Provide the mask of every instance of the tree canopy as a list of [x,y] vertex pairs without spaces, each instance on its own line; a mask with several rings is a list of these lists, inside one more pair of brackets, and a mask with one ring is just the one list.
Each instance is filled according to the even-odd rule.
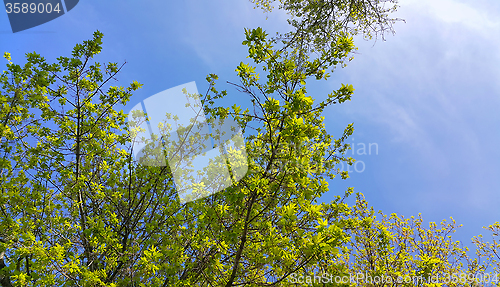
[[[343,84],[321,101],[306,92],[308,83],[329,78],[326,69],[339,63],[355,49],[351,34],[380,24],[375,12],[388,13],[370,6],[376,1],[282,1],[282,6],[303,19],[290,21],[301,33],[288,35],[309,43],[306,49],[290,40],[279,43],[260,28],[246,29],[244,44],[253,63],[240,63],[235,70],[241,83],[231,83],[247,96],[252,109],[220,106],[220,99],[232,96],[217,86],[218,75],[207,75],[208,90],[201,98],[201,109],[213,122],[230,118],[240,126],[245,136],[245,157],[237,149],[228,149],[232,157],[246,160],[248,171],[243,178],[223,191],[191,201],[180,202],[170,167],[140,164],[134,156],[134,141],[137,134],[126,120],[128,115],[116,108],[118,104],[125,105],[141,84],[135,81],[124,87],[111,85],[109,81],[118,75],[124,64],[97,62],[102,45],[103,34],[97,30],[91,39],[75,46],[70,56],[61,56],[52,64],[36,53],[27,53],[25,65],[13,63],[9,53],[3,54],[8,63],[0,78],[0,286],[330,286],[333,282],[302,282],[303,275],[348,276],[362,272],[371,276],[386,275],[396,280],[405,276],[443,276],[457,273],[478,274],[490,268],[498,272],[498,222],[490,227],[494,240],[492,245],[477,237],[478,255],[487,261],[471,260],[466,250],[450,238],[457,226],[454,221],[424,228],[422,218],[376,215],[360,193],[354,206],[347,205],[346,200],[354,191],[351,187],[329,203],[320,203],[319,198],[330,189],[327,179],[348,178],[349,174],[338,167],[341,162],[352,164],[354,159],[344,155],[349,146],[345,141],[355,130],[350,123],[338,137],[330,136],[325,127],[323,113],[326,107],[349,101],[355,90],[350,84]],[[394,286],[387,283],[375,283],[365,281],[356,283],[362,286]],[[346,20],[335,22],[331,17],[343,12]],[[325,29],[322,43],[316,40],[318,29]],[[424,282],[410,282],[404,286],[429,286]],[[258,6],[268,7],[269,2],[257,1]],[[353,282],[334,283],[345,287]],[[360,23],[357,29],[346,24]],[[450,286],[468,285],[466,281]]]
[[333,68],[346,59],[353,59],[348,57],[352,49],[346,49],[351,37],[360,34],[366,39],[372,39],[372,37],[385,39],[387,33],[395,33],[393,26],[397,21],[405,21],[402,19],[390,17],[398,8],[398,0],[329,0],[325,1],[313,0],[250,0],[265,12],[271,12],[274,7],[273,3],[278,2],[278,8],[286,11],[291,16],[287,21],[292,27],[292,31],[282,34],[278,33],[272,40],[283,43],[285,49],[292,47],[313,55],[320,60],[323,69]]

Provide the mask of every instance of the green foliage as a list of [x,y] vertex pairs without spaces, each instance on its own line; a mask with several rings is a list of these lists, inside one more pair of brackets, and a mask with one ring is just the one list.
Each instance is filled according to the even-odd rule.
[[15,285],[28,286],[49,286],[70,285],[75,281],[87,286],[105,285],[106,272],[116,266],[122,244],[117,237],[120,211],[117,207],[126,197],[117,180],[122,174],[121,170],[126,166],[127,158],[121,147],[127,142],[127,134],[120,133],[125,125],[125,115],[113,109],[114,104],[127,102],[132,92],[141,86],[134,82],[127,88],[110,86],[106,92],[103,86],[121,70],[113,63],[109,63],[103,73],[100,63],[92,62],[93,57],[100,52],[102,34],[95,31],[93,39],[75,46],[71,57],[58,57],[58,63],[48,64],[44,58],[34,52],[26,55],[27,62],[23,67],[10,62],[10,56],[6,53],[7,69],[0,79],[2,86],[0,97],[3,108],[1,114],[2,124],[0,128],[2,160],[0,183],[2,191],[0,201],[2,213],[0,217],[0,232],[2,259],[6,258],[10,264],[1,271],[11,276]]
[[[458,227],[452,218],[450,223],[443,221],[440,229],[434,221],[429,224],[429,228],[423,227],[423,220],[420,214],[416,217],[405,218],[396,214],[390,216],[382,215],[379,221],[372,208],[369,208],[362,195],[358,195],[357,203],[353,210],[353,215],[363,222],[359,229],[350,231],[352,240],[345,250],[346,261],[352,273],[358,273],[367,274],[373,277],[390,277],[393,282],[399,282],[404,286],[427,286],[423,283],[430,281],[431,277],[442,279],[462,272],[463,265],[462,260],[467,258],[466,249],[461,247],[458,242],[452,240],[452,235]],[[368,281],[361,285],[369,286]]]
[[[408,218],[395,214],[388,216],[381,213],[379,219],[373,209],[369,207],[362,194],[358,194],[356,203],[352,208],[349,217],[359,223],[356,228],[348,231],[350,239],[348,243],[343,246],[342,253],[343,262],[347,273],[352,275],[357,286],[424,286],[485,286],[498,285],[498,254],[499,248],[495,238],[492,244],[483,242],[476,238],[478,258],[470,257],[468,248],[463,246],[461,242],[453,240],[452,236],[461,225],[457,225],[452,217],[448,223],[445,219],[440,223],[440,227],[434,222],[430,222],[428,228],[424,226],[421,214]],[[494,224],[488,228],[494,236],[498,236],[498,224]],[[494,267],[487,273],[489,266]]]
[[[274,50],[272,41],[267,40],[265,33],[260,28],[245,31],[246,39],[243,43],[249,47],[249,57],[267,73],[267,82],[261,83],[256,67],[242,62],[236,69],[242,84],[235,86],[250,97],[254,112],[206,107],[206,112],[213,118],[231,115],[242,125],[243,129],[255,131],[246,137],[249,159],[249,174],[235,187],[234,192],[225,192],[228,198],[233,197],[224,216],[234,217],[238,213],[244,216],[238,226],[241,235],[236,247],[236,256],[229,279],[234,284],[265,284],[285,282],[288,276],[298,270],[310,272],[318,269],[317,260],[335,260],[338,256],[336,250],[345,240],[345,233],[339,226],[349,225],[344,220],[338,221],[338,215],[347,211],[347,207],[339,196],[332,204],[318,204],[314,202],[329,188],[325,178],[333,178],[342,173],[334,168],[341,161],[352,163],[352,159],[340,156],[349,147],[342,142],[353,132],[351,124],[345,131],[342,138],[335,140],[326,132],[321,114],[328,105],[347,100],[353,92],[352,87],[344,86],[324,101],[314,105],[314,99],[306,94],[306,80],[312,77],[316,78],[317,73],[308,57],[296,50],[291,52]],[[240,200],[244,202],[244,210],[234,204]],[[251,262],[258,257],[258,268]]]
[[[387,32],[394,33],[393,24],[401,19],[390,17],[390,13],[396,12],[398,0],[363,0],[337,1],[329,0],[325,1],[311,0],[279,0],[278,8],[286,11],[290,16],[288,23],[293,27],[293,31],[278,35],[274,38],[274,42],[282,42],[286,48],[291,47],[302,51],[307,54],[316,54],[319,61],[323,68],[333,67],[343,63],[345,59],[352,60],[348,56],[352,50],[350,38],[355,35],[362,34],[366,40],[380,36],[384,39]],[[257,7],[261,8],[266,12],[272,11],[275,0],[251,0]]]
[[[473,242],[474,242],[477,248],[476,253],[479,257],[473,261],[474,266],[480,266],[475,268],[481,271],[488,271],[488,273],[483,274],[482,279],[489,274],[488,282],[491,282],[497,286],[500,286],[500,278],[498,278],[498,274],[500,274],[500,223],[496,222],[489,226],[484,228],[490,232],[491,232],[492,239],[491,243],[484,240],[482,235],[473,238]],[[484,263],[480,264],[479,259],[483,258],[483,262]],[[483,281],[487,281],[485,278]]]
[[[180,206],[168,167],[149,167],[137,164],[132,157],[131,136],[125,122],[126,114],[113,108],[119,103],[124,104],[141,85],[135,82],[126,88],[106,85],[122,69],[115,63],[102,64],[93,59],[101,51],[102,33],[96,32],[93,39],[75,46],[71,57],[61,57],[52,65],[36,53],[27,53],[25,66],[12,63],[7,53],[7,70],[2,74],[1,111],[1,192],[0,205],[2,282],[4,286],[151,286],[192,286],[279,283],[298,270],[316,270],[318,259],[335,260],[338,248],[346,239],[341,226],[349,225],[338,217],[348,209],[340,197],[331,204],[315,204],[316,200],[329,189],[325,177],[348,176],[334,169],[340,161],[353,162],[341,154],[349,147],[342,142],[354,131],[351,124],[340,139],[333,139],[325,130],[321,113],[326,106],[348,100],[353,92],[352,86],[343,86],[324,101],[315,105],[312,97],[307,96],[305,85],[308,77],[318,78],[315,64],[301,53],[274,50],[263,30],[246,31],[250,57],[257,63],[263,63],[269,80],[260,84],[255,66],[241,64],[236,70],[254,106],[253,114],[236,106],[225,108],[215,106],[215,101],[228,94],[215,89],[216,75],[206,77],[211,88],[204,98],[205,110],[213,119],[232,117],[244,128],[256,131],[246,139],[250,170],[245,178],[227,190]],[[237,158],[235,149],[229,151]],[[250,91],[255,88],[259,94]]]
[[[349,145],[344,142],[355,131],[350,123],[339,138],[332,137],[325,129],[323,113],[327,107],[349,101],[355,89],[344,83],[321,102],[307,93],[308,81],[328,79],[327,69],[341,62],[355,49],[349,30],[341,30],[333,23],[334,34],[323,35],[326,42],[312,41],[311,49],[286,44],[281,47],[260,28],[245,31],[245,41],[252,63],[241,63],[235,68],[242,84],[232,84],[249,97],[252,109],[218,106],[216,102],[229,94],[216,88],[217,75],[207,75],[208,91],[202,98],[203,108],[213,124],[218,119],[233,118],[245,132],[247,158],[237,149],[228,149],[235,162],[248,161],[248,173],[244,178],[224,191],[181,205],[168,166],[144,166],[134,160],[132,140],[137,131],[128,127],[125,122],[127,115],[115,108],[117,104],[125,104],[141,85],[135,81],[126,87],[109,86],[109,80],[115,77],[123,66],[116,63],[99,63],[94,60],[101,50],[103,34],[97,31],[91,39],[75,46],[71,57],[59,57],[56,63],[49,63],[37,53],[27,53],[24,66],[13,64],[9,53],[4,53],[8,68],[0,77],[0,286],[10,286],[298,286],[288,280],[298,274],[325,274],[343,276],[362,271],[372,274],[430,276],[463,270],[460,260],[467,260],[465,250],[448,236],[458,226],[443,222],[440,229],[435,223],[424,229],[421,217],[405,219],[394,215],[377,218],[361,195],[353,208],[344,202],[353,192],[352,187],[329,203],[318,203],[318,199],[329,190],[327,179],[348,178],[348,173],[337,168],[342,161],[352,165],[354,159],[344,156]],[[363,22],[362,16],[352,11],[355,2],[283,1],[285,9],[294,9],[295,17],[302,17],[301,8],[309,11],[306,18],[333,5],[342,11],[351,11],[350,19]],[[478,239],[479,255],[489,258],[488,265],[498,271],[498,243],[484,243]],[[318,28],[293,22],[304,34],[302,38],[310,42]],[[486,266],[477,260],[468,260],[467,267],[469,273],[485,272]],[[146,115],[134,113],[134,120],[144,120]],[[499,228],[496,224],[489,228],[497,237]],[[316,50],[321,52],[318,58],[310,53]],[[198,188],[202,194],[205,188],[201,183]]]

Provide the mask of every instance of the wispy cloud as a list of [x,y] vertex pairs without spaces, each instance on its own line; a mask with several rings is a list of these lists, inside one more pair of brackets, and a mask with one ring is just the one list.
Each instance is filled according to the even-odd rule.
[[475,1],[467,4],[454,0],[407,0],[400,4],[403,5],[408,9],[416,10],[420,13],[426,14],[445,23],[454,24],[461,24],[470,28],[472,28],[479,32],[486,33],[491,29],[498,30],[500,29],[500,21],[497,19],[498,15],[491,15],[485,6],[479,1]]
[[[338,70],[335,76],[340,82],[353,84],[356,90],[351,102],[341,108],[342,116],[353,120],[356,127],[362,126],[364,130],[371,129],[370,136],[376,137],[382,153],[376,159],[377,169],[367,168],[362,180],[350,183],[363,192],[373,194],[373,203],[385,212],[399,211],[410,216],[422,211],[430,220],[439,220],[452,216],[461,221],[468,220],[470,231],[489,223],[486,218],[498,219],[500,199],[500,165],[500,133],[498,129],[500,125],[500,83],[500,57],[499,48],[500,21],[493,17],[491,6],[482,0],[472,3],[447,0],[402,0],[397,17],[405,19],[407,23],[396,23],[396,37],[388,37],[386,42],[377,42],[375,46],[370,42],[356,41],[360,53],[346,69]],[[359,128],[354,134],[359,138]],[[329,88],[335,88],[338,84],[334,83]]]

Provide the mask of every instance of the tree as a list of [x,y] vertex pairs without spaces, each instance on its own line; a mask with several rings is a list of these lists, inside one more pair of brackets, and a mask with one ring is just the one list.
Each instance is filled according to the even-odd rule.
[[[47,64],[44,58],[35,53],[27,53],[27,63],[22,67],[11,62],[9,53],[4,55],[9,62],[1,78],[3,89],[1,96],[2,116],[1,136],[2,140],[1,178],[2,194],[1,239],[2,265],[6,265],[5,257],[10,264],[2,269],[4,286],[10,286],[9,278],[17,285],[55,286],[77,281],[84,285],[97,284],[103,278],[102,271],[109,278],[116,276],[115,272],[121,264],[117,260],[130,255],[124,253],[132,246],[128,228],[136,223],[134,216],[124,215],[127,219],[116,229],[116,218],[120,213],[124,199],[118,199],[116,180],[127,160],[119,146],[125,144],[127,136],[116,133],[124,124],[125,115],[111,108],[119,102],[125,103],[131,95],[140,85],[134,81],[127,89],[111,87],[105,92],[104,87],[121,69],[114,63],[106,64],[103,72],[99,63],[90,63],[93,57],[100,52],[102,33],[96,32],[93,39],[75,46],[72,57],[60,57],[57,64]],[[144,212],[144,203],[131,202],[132,206]],[[108,163],[113,163],[114,170],[109,168]],[[104,265],[107,269],[97,270]],[[100,248],[106,248],[99,252],[95,251]],[[121,250],[116,245],[124,246]]]
[[[116,63],[101,64],[93,59],[101,50],[102,34],[97,31],[92,39],[76,45],[70,57],[61,57],[51,65],[37,53],[29,53],[23,66],[12,63],[9,54],[5,54],[8,64],[1,77],[0,174],[0,285],[5,286],[181,286],[292,285],[297,273],[312,273],[331,268],[333,274],[344,274],[346,270],[341,251],[349,241],[349,231],[359,227],[363,220],[349,216],[351,208],[343,202],[352,192],[352,188],[328,204],[317,204],[318,198],[328,190],[327,178],[349,176],[337,167],[341,160],[351,165],[354,159],[342,156],[349,146],[343,143],[354,130],[350,124],[339,139],[335,139],[325,131],[322,114],[326,107],[349,100],[354,90],[351,85],[343,85],[320,102],[307,94],[306,83],[312,77],[318,80],[329,78],[326,70],[343,62],[354,49],[352,34],[372,29],[375,22],[383,26],[391,22],[382,16],[391,10],[367,9],[372,2],[341,2],[287,1],[282,5],[304,21],[291,20],[297,32],[282,36],[282,46],[259,28],[245,31],[245,44],[256,66],[242,63],[235,69],[242,83],[233,85],[249,96],[254,111],[235,106],[228,108],[218,107],[215,102],[228,94],[215,88],[217,75],[207,76],[209,87],[202,99],[204,112],[212,117],[210,121],[232,119],[247,131],[246,148],[249,169],[246,177],[223,192],[183,204],[179,202],[169,166],[143,166],[133,158],[136,129],[127,126],[125,113],[114,108],[118,103],[125,104],[140,84],[134,81],[127,88],[111,86],[110,82],[124,66]],[[149,145],[144,154],[154,160],[158,147]],[[261,68],[268,79],[260,81],[256,68]],[[333,18],[339,10],[346,17],[340,22]],[[137,125],[147,116],[136,114]],[[234,149],[231,156],[242,158]]]
[[[216,88],[217,75],[207,76],[208,90],[202,97],[203,106],[195,107],[209,115],[212,125],[220,120],[233,119],[246,132],[245,145],[248,156],[248,173],[241,181],[222,192],[181,204],[168,166],[151,166],[139,164],[133,156],[136,128],[147,115],[136,114],[131,127],[126,122],[126,114],[115,109],[118,103],[125,104],[141,85],[135,81],[126,88],[109,85],[123,67],[115,63],[102,64],[93,59],[101,50],[102,34],[96,31],[92,39],[76,45],[70,57],[61,57],[51,65],[37,53],[29,53],[23,66],[11,62],[10,54],[6,53],[7,69],[1,76],[0,105],[0,286],[305,286],[298,276],[316,274],[342,277],[361,272],[372,275],[407,276],[441,276],[463,270],[469,275],[484,272],[487,265],[467,257],[465,250],[449,236],[457,227],[454,222],[423,228],[421,217],[405,219],[396,215],[376,217],[360,193],[356,206],[349,207],[344,200],[354,192],[350,189],[329,203],[318,204],[317,199],[328,190],[327,178],[348,178],[348,173],[337,168],[341,161],[352,165],[353,159],[342,155],[350,147],[344,142],[354,129],[350,124],[337,140],[325,131],[322,114],[326,107],[348,101],[355,90],[349,85],[343,85],[321,102],[307,94],[306,85],[311,78],[318,80],[329,78],[325,68],[337,65],[355,49],[349,30],[341,30],[336,22],[326,22],[338,38],[318,57],[313,56],[311,46],[292,45],[290,41],[281,46],[260,28],[245,31],[245,42],[254,65],[240,63],[236,70],[241,82],[231,84],[250,97],[251,109],[218,107],[217,101],[229,94]],[[488,265],[498,272],[498,245],[494,236],[493,245],[476,238],[480,255],[489,258]],[[286,1],[286,9],[318,9],[322,14],[326,8],[313,1]],[[353,5],[370,5],[367,1],[340,3],[330,1],[325,4],[353,14]],[[310,38],[322,25],[308,29],[294,22],[310,45],[326,45]],[[150,145],[143,152],[152,159],[158,156],[157,146]],[[232,157],[242,159],[241,151],[229,149]],[[190,140],[201,140],[204,135],[196,132]],[[498,223],[489,228],[498,237]],[[340,23],[357,22],[355,15]],[[312,282],[313,286],[328,286],[326,282]],[[266,80],[261,80],[257,69],[261,69]],[[203,150],[206,146],[196,145],[193,150]],[[408,286],[426,284],[410,282]]]
[[293,27],[292,31],[278,35],[272,40],[277,43],[282,41],[284,50],[291,47],[309,54],[315,55],[321,65],[321,69],[326,70],[344,62],[348,57],[349,51],[344,48],[351,37],[360,34],[366,39],[378,38],[380,36],[383,40],[388,32],[394,34],[393,24],[404,19],[393,18],[389,15],[398,9],[398,0],[343,0],[339,1],[329,0],[324,1],[314,0],[251,0],[256,6],[261,8],[266,12],[273,11],[273,2],[279,2],[278,8],[287,11],[291,18],[286,21]]
[[476,253],[479,259],[484,257],[484,260],[481,265],[481,269],[482,273],[479,274],[478,278],[479,283],[483,283],[485,285],[493,285],[500,286],[500,278],[498,277],[500,272],[500,243],[499,239],[500,233],[500,222],[495,222],[489,226],[484,228],[491,232],[492,242],[485,242],[482,235],[477,235],[479,236],[473,238],[473,241],[477,248]]
[[298,270],[316,270],[318,259],[336,258],[338,249],[345,240],[344,223],[337,215],[347,210],[340,197],[331,204],[315,204],[316,199],[329,188],[325,176],[333,178],[338,172],[346,179],[347,173],[334,170],[341,159],[352,163],[351,159],[336,155],[348,149],[342,142],[352,133],[352,126],[348,127],[340,139],[334,140],[325,130],[321,113],[326,106],[348,100],[353,92],[352,86],[344,86],[330,94],[326,101],[314,105],[314,99],[306,95],[305,82],[311,76],[320,79],[314,64],[301,53],[274,50],[261,28],[246,32],[249,55],[268,72],[268,81],[261,85],[253,67],[241,63],[236,70],[242,82],[239,88],[251,96],[255,109],[253,113],[235,106],[231,109],[211,106],[214,100],[227,94],[214,89],[216,75],[207,77],[210,87],[204,100],[206,113],[218,118],[233,117],[243,128],[256,130],[247,140],[250,169],[248,175],[236,185],[212,196],[180,205],[168,167],[150,167],[137,164],[132,157],[131,139],[123,112],[113,109],[117,103],[125,104],[140,84],[134,81],[128,88],[109,86],[108,82],[122,69],[115,63],[101,64],[92,59],[101,51],[102,33],[96,31],[92,40],[76,45],[70,57],[59,57],[57,63],[49,64],[37,53],[27,53],[27,63],[23,66],[12,63],[9,54],[5,54],[8,69],[2,74],[1,179],[1,282],[3,286],[172,286],[258,284],[284,284],[290,275]]
[[485,266],[468,255],[468,248],[463,246],[461,242],[453,240],[452,235],[460,226],[451,218],[451,224],[444,219],[439,226],[434,222],[430,222],[427,229],[423,224],[422,214],[408,218],[395,214],[388,216],[380,213],[380,219],[377,218],[373,209],[369,207],[362,194],[358,194],[357,201],[353,208],[352,216],[360,220],[359,228],[349,231],[351,240],[344,248],[344,261],[355,282],[360,286],[426,286],[430,286],[446,284],[446,286],[472,286],[474,279],[485,273]]

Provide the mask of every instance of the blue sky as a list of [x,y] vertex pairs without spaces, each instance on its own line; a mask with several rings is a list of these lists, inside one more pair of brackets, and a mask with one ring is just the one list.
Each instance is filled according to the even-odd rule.
[[[422,213],[425,221],[440,221],[451,216],[464,226],[455,237],[468,245],[472,236],[483,233],[482,227],[500,220],[500,40],[500,2],[493,0],[460,1],[456,0],[401,0],[397,16],[407,21],[395,24],[396,36],[388,35],[386,41],[366,41],[357,37],[358,53],[347,68],[337,69],[328,81],[309,83],[308,92],[315,97],[323,98],[342,83],[353,85],[356,90],[351,101],[328,109],[326,115],[327,129],[332,134],[339,137],[346,124],[354,123],[355,132],[349,142],[354,144],[354,156],[358,161],[357,169],[347,181],[335,180],[331,182],[331,191],[322,198],[327,201],[350,186],[365,194],[370,204],[388,214],[394,212],[408,216]],[[153,94],[195,80],[201,94],[207,89],[205,78],[208,73],[219,74],[219,89],[226,88],[229,93],[228,104],[245,102],[247,98],[224,84],[226,80],[238,82],[234,70],[240,61],[249,62],[243,45],[243,28],[263,27],[270,34],[287,31],[286,14],[278,11],[265,15],[247,0],[123,1],[82,1],[67,14],[43,25],[15,34],[11,32],[6,12],[0,14],[0,52],[10,52],[14,62],[23,62],[24,53],[36,51],[51,61],[61,55],[68,55],[75,44],[91,38],[92,33],[97,29],[104,33],[103,50],[98,61],[127,62],[115,85],[126,85],[135,79],[145,85],[131,100],[130,107]],[[371,154],[362,154],[362,145],[376,144],[378,152],[372,147]]]

